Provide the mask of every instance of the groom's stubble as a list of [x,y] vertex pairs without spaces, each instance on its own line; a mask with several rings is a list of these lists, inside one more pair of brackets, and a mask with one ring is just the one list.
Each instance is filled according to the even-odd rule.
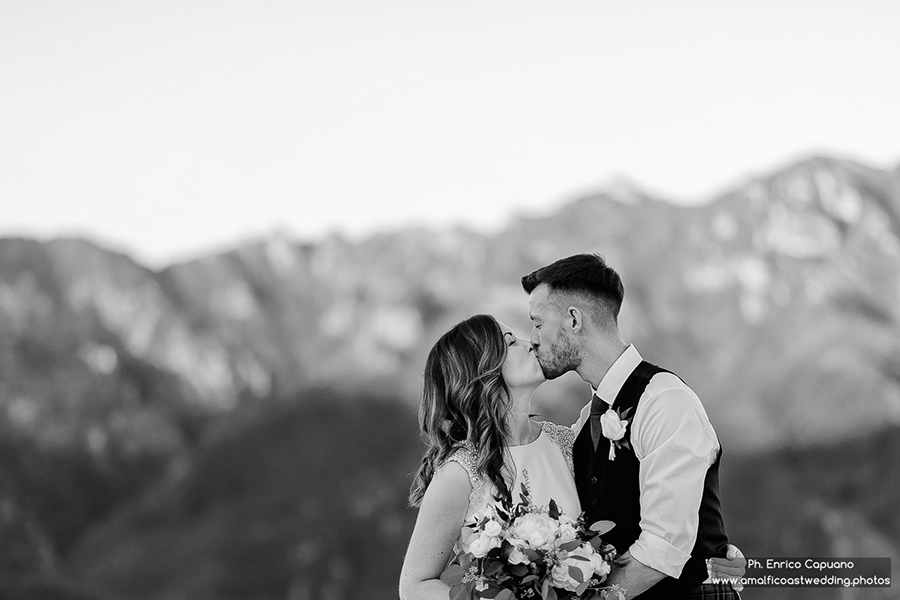
[[567,372],[577,369],[581,362],[581,354],[579,349],[565,333],[564,329],[560,327],[554,340],[549,345],[545,351],[544,346],[539,347],[536,354],[545,378],[551,380],[559,377]]

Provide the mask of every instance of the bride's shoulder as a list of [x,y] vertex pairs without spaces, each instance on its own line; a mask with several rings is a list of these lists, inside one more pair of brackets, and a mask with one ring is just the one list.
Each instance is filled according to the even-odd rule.
[[463,467],[469,476],[470,480],[474,480],[477,476],[477,467],[478,459],[477,452],[474,445],[469,441],[459,445],[455,450],[451,452],[443,462],[442,466],[451,462],[455,462]]
[[467,515],[484,507],[489,499],[489,486],[487,480],[478,472],[478,453],[473,443],[466,442],[461,444],[452,452],[446,458],[437,470],[445,469],[452,463],[456,463],[464,469],[471,488],[469,496],[469,507]]
[[466,488],[468,492],[473,483],[471,473],[465,462],[449,458],[436,467],[429,488],[433,486],[443,488],[457,488],[461,489]]

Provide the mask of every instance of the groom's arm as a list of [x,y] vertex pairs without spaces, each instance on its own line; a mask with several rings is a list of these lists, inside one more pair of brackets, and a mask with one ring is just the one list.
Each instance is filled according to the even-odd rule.
[[629,600],[644,592],[666,577],[667,575],[641,563],[632,556],[628,550],[618,558],[608,578],[604,583],[604,586],[617,585],[625,589],[625,598]]
[[[604,585],[609,586],[615,584],[620,586],[626,590],[625,598],[629,600],[644,592],[666,577],[667,575],[643,564],[638,561],[628,551],[618,558],[615,566]],[[723,565],[719,577],[723,579],[730,577],[735,579],[732,585],[736,591],[740,591],[744,588],[739,582],[745,571],[744,567],[740,562],[747,563],[737,546],[729,545],[729,552]],[[739,565],[732,568],[728,565]]]
[[640,462],[639,474],[641,517],[639,539],[629,548],[630,560],[623,565],[621,577],[640,587],[628,591],[628,598],[643,591],[667,576],[679,578],[695,544],[699,523],[699,511],[707,470],[718,455],[719,445],[715,433],[698,398],[688,389],[675,385],[667,387],[669,373],[655,376],[639,404],[632,426],[631,440],[636,455]]

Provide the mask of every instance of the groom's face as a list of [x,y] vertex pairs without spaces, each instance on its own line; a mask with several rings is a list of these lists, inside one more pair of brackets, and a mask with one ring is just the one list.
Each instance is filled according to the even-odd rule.
[[578,349],[564,326],[565,308],[559,297],[555,297],[546,284],[541,284],[533,290],[529,297],[529,313],[533,326],[530,340],[545,377],[549,379],[554,379],[569,371],[578,367],[580,361]]

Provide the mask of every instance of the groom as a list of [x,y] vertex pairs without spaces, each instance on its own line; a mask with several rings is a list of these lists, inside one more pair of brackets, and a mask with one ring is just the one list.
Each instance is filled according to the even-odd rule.
[[721,512],[718,490],[718,471],[721,448],[704,409],[695,393],[678,376],[643,360],[635,346],[626,344],[618,332],[617,319],[625,291],[619,275],[598,255],[580,254],[556,261],[521,278],[523,287],[528,294],[534,351],[548,380],[574,369],[595,390],[591,401],[582,411],[575,428],[574,467],[579,499],[589,521],[606,520],[616,522],[615,528],[603,537],[622,554],[621,567],[613,570],[607,583],[624,586],[627,599],[640,595],[640,600],[690,598],[740,598],[730,585],[707,583],[706,559],[725,556],[728,543]]

